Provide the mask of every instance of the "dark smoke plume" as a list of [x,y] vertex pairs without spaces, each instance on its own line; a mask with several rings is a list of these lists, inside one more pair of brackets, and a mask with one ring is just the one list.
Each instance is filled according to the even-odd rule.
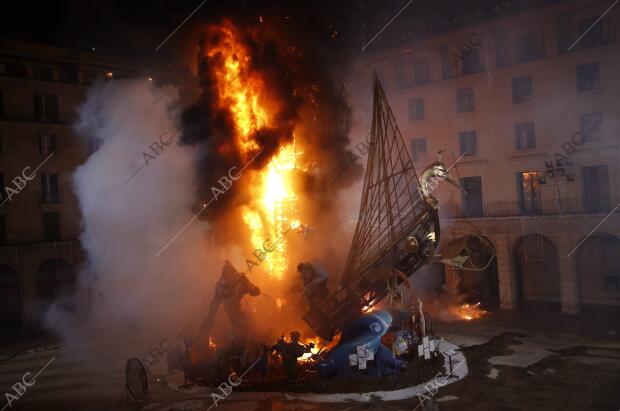
[[[347,178],[339,179],[337,184],[329,184],[348,167],[354,171],[346,175],[360,176],[360,167],[351,167],[351,154],[348,150],[351,110],[345,85],[335,77],[342,74],[343,68],[342,63],[331,58],[334,54],[328,52],[313,40],[308,40],[307,31],[292,24],[255,25],[240,27],[227,19],[217,25],[207,27],[199,43],[198,71],[200,76],[201,94],[199,100],[183,114],[183,143],[200,145],[205,152],[197,171],[199,186],[198,198],[209,198],[212,186],[216,184],[218,178],[227,173],[230,167],[243,165],[243,158],[232,143],[236,130],[228,107],[218,107],[214,70],[220,66],[222,56],[218,54],[207,56],[207,49],[219,47],[224,40],[218,27],[230,27],[236,31],[251,55],[250,66],[247,75],[260,77],[264,83],[270,97],[278,103],[278,111],[273,114],[268,128],[260,127],[253,131],[253,137],[263,150],[259,159],[250,168],[261,169],[277,151],[279,147],[292,141],[294,128],[304,136],[298,141],[315,166],[302,182],[303,190],[321,202],[329,202],[329,192],[346,184]],[[219,202],[216,210],[241,201],[238,188],[233,187],[232,192],[225,201]],[[333,41],[334,32],[325,35],[326,41]],[[339,73],[331,69],[332,65],[337,66]],[[313,33],[313,38],[322,36]]]

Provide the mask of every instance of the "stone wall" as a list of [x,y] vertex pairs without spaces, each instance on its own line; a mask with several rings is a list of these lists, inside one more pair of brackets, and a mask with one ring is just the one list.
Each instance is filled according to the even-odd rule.
[[[453,219],[448,223],[450,227],[443,235],[442,241],[447,241],[464,235],[475,234],[488,238],[493,244],[496,250],[499,283],[500,305],[501,310],[514,310],[518,307],[517,294],[517,282],[515,268],[515,247],[525,234],[540,233],[552,242],[556,250],[559,264],[561,307],[562,313],[573,314],[580,312],[579,284],[576,260],[579,253],[579,248],[571,253],[583,239],[603,234],[609,234],[620,238],[620,213],[615,213],[600,224],[608,215],[584,215],[529,217]],[[448,292],[454,293],[458,292],[459,270],[446,268],[446,288]],[[603,304],[620,305],[620,292],[617,297],[594,303]]]

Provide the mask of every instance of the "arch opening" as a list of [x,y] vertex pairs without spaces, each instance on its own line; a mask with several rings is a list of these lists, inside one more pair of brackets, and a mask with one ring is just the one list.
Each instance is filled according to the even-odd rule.
[[559,262],[556,248],[548,238],[538,233],[531,233],[519,238],[515,243],[513,249],[517,290],[517,305],[518,309],[543,308],[559,311],[561,302],[560,286]]

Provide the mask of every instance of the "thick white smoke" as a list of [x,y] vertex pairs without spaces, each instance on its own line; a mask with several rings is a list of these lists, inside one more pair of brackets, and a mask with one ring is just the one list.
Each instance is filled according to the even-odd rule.
[[[57,330],[73,330],[76,323],[108,333],[157,335],[171,339],[192,318],[195,328],[217,274],[206,240],[207,224],[198,218],[173,240],[160,255],[156,255],[196,213],[191,209],[195,202],[195,148],[178,144],[179,93],[175,87],[160,87],[146,81],[120,80],[98,85],[91,89],[79,111],[76,130],[85,140],[98,139],[101,147],[74,172],[73,181],[81,212],[83,228],[80,240],[87,254],[85,267],[81,270],[77,304],[78,314],[68,316],[57,306],[48,313],[48,324]],[[141,167],[140,171],[130,179],[133,173]]]

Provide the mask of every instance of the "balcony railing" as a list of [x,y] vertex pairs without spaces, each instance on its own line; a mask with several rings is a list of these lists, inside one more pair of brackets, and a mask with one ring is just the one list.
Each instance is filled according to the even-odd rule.
[[[603,203],[596,203],[579,199],[554,199],[542,200],[533,205],[526,205],[518,201],[501,201],[485,202],[481,210],[473,210],[457,209],[456,212],[448,212],[448,216],[458,218],[499,217],[556,215],[592,214],[603,214],[608,213],[620,203],[620,198],[615,198]],[[615,211],[620,215],[620,207]]]

